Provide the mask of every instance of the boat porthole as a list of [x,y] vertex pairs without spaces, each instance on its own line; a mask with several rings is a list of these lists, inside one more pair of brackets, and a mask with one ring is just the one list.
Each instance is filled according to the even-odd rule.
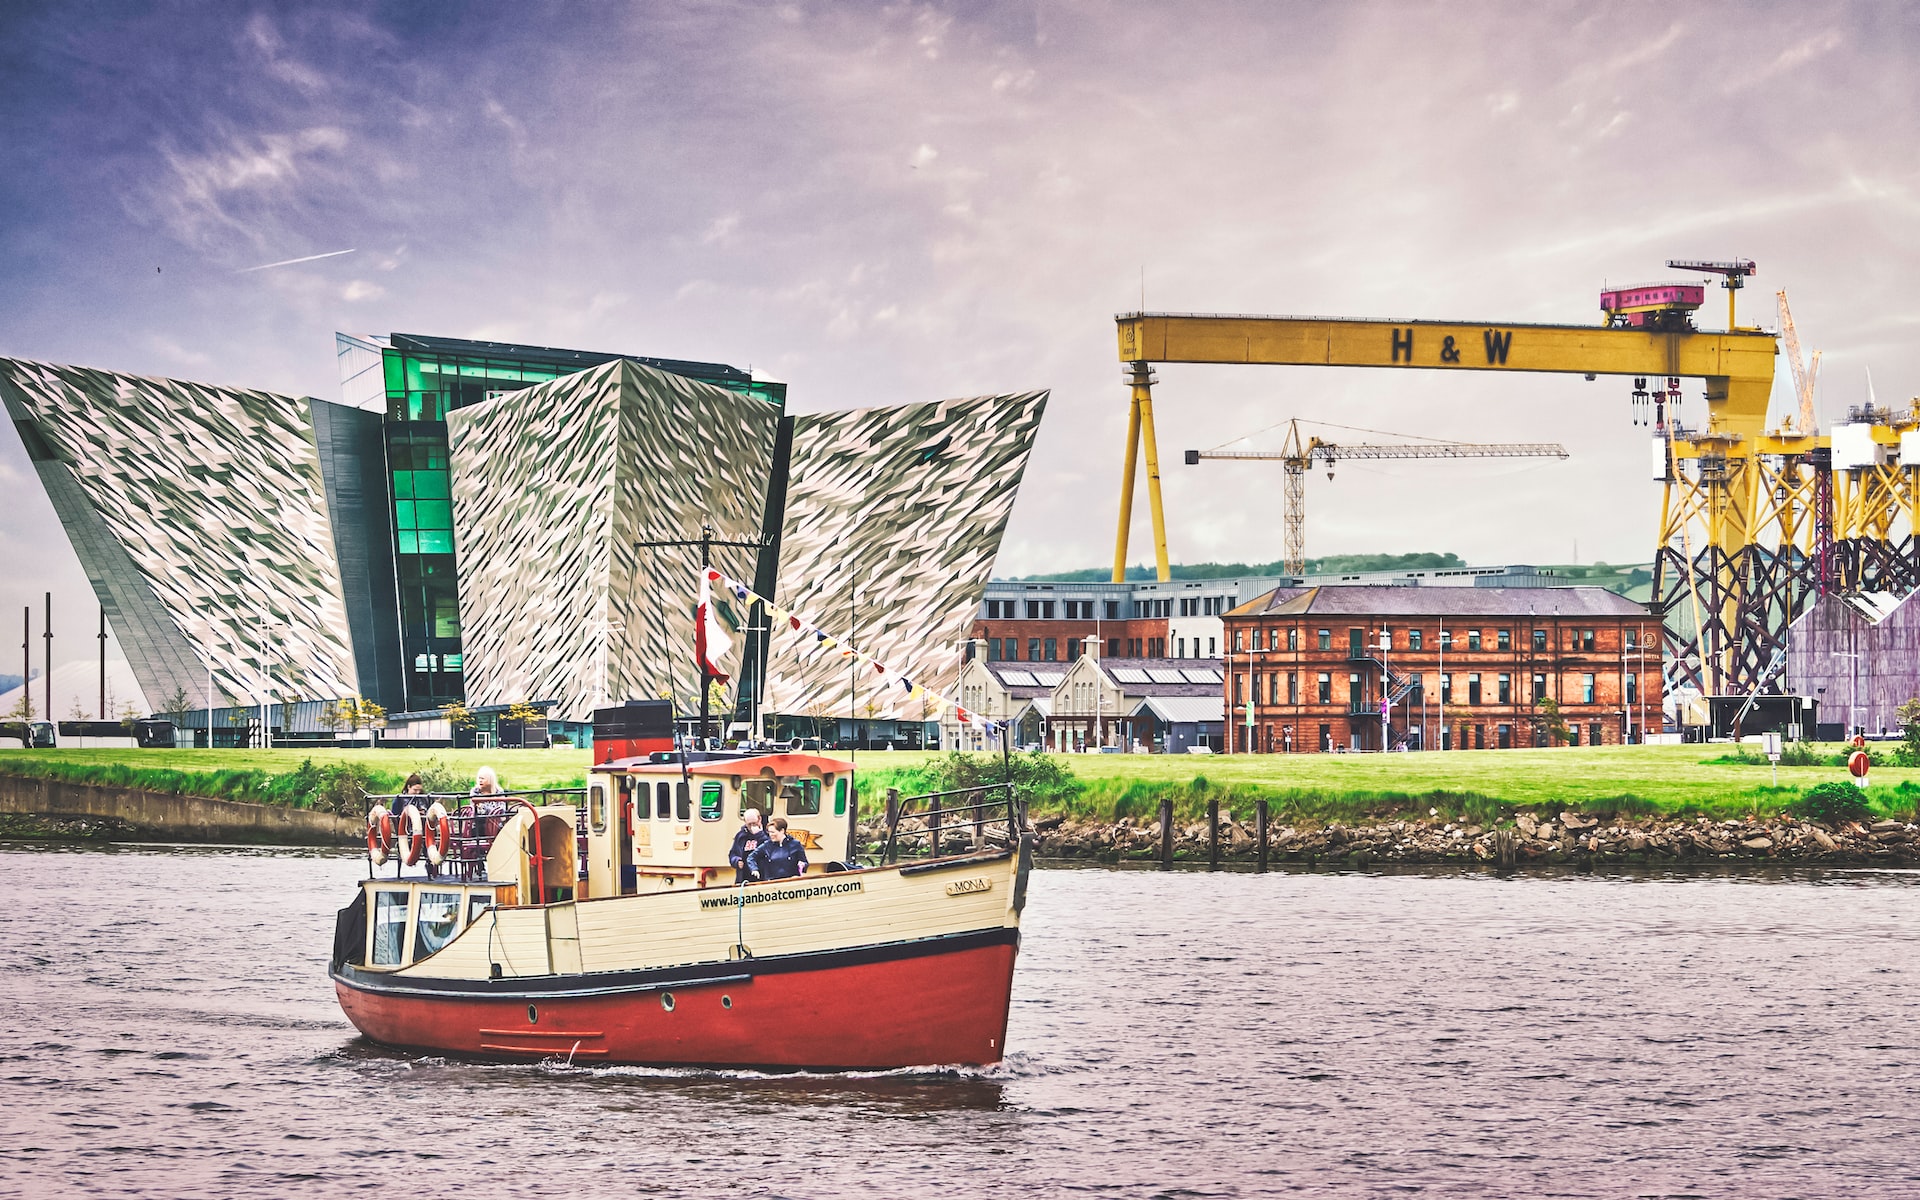
[[661,994],[661,1003],[663,1010],[671,1012],[675,1006],[675,1000],[673,994],[669,992],[666,992]]
[[721,1001],[723,1008],[730,1009],[732,1006],[731,996],[727,995],[723,995]]
[[530,1024],[537,1023],[537,1007],[530,1004],[527,1008],[527,1017]]

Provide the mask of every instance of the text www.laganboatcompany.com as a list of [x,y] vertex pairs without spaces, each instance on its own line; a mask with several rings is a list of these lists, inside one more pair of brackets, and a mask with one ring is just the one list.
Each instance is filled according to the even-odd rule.
[[716,908],[810,898],[822,896],[863,891],[863,883],[858,879],[776,891],[737,892],[713,897],[703,897],[700,904],[704,908]]

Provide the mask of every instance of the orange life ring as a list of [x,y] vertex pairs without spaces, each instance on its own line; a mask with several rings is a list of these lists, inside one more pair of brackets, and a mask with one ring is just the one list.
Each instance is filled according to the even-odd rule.
[[443,864],[449,852],[451,837],[451,823],[449,814],[440,801],[436,800],[427,811],[425,819],[426,829],[426,855],[429,863],[436,867]]
[[1851,775],[1859,779],[1865,779],[1869,774],[1871,762],[1869,755],[1864,750],[1856,750],[1850,754],[1848,761],[1848,768]]
[[404,832],[402,838],[403,859],[404,865],[411,866],[418,862],[426,848],[426,838],[423,818],[419,808],[410,804],[403,810]]
[[394,827],[391,812],[382,805],[370,810],[367,817],[367,846],[369,857],[375,866],[383,865],[387,860],[394,846]]

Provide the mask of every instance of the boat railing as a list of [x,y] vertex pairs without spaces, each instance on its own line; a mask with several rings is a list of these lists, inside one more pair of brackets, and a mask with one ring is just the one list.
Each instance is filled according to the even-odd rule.
[[985,850],[1011,848],[1025,824],[1025,811],[1014,782],[1006,781],[901,797],[891,791],[886,800],[885,839],[881,847],[881,861],[891,864],[905,858],[935,858],[958,853],[975,853]]
[[[420,810],[423,818],[437,800],[447,812],[449,827],[448,852],[443,862],[435,866],[423,854],[415,866],[425,865],[429,877],[464,883],[486,882],[486,857],[499,833],[520,807],[538,808],[553,804],[570,804],[575,808],[576,862],[583,878],[588,860],[587,837],[586,788],[555,788],[487,793],[429,793],[405,795],[364,794],[369,811],[376,805],[393,810],[413,806]],[[402,843],[390,860],[398,871],[405,866]],[[405,838],[404,816],[396,816],[397,838]]]

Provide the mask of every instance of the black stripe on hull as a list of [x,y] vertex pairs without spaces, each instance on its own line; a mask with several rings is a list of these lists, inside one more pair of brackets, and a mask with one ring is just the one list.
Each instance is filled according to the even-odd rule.
[[426,998],[512,1000],[642,993],[666,989],[746,982],[756,976],[814,971],[902,960],[1002,945],[1019,946],[1019,927],[998,928],[852,948],[644,970],[482,980],[403,977],[343,965],[331,975],[338,984],[372,994]]

